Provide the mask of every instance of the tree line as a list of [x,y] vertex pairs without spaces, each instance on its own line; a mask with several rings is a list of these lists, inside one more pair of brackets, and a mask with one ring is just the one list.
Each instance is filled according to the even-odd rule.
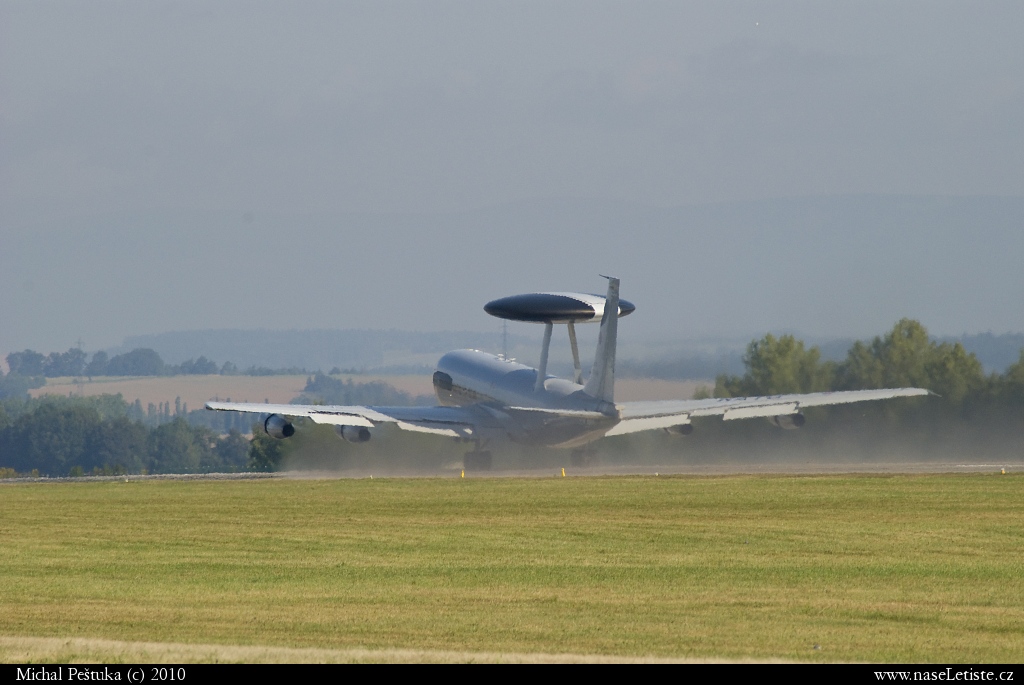
[[95,352],[91,358],[80,348],[72,348],[62,353],[54,352],[47,355],[29,349],[8,354],[6,360],[9,372],[5,375],[0,370],[0,398],[22,396],[30,389],[44,387],[47,378],[68,377],[131,376],[220,375],[244,375],[259,376],[305,374],[309,372],[305,369],[296,367],[285,368],[251,367],[242,370],[230,361],[220,365],[204,356],[187,360],[179,364],[166,364],[156,351],[148,348],[139,348],[111,357],[104,351]]
[[374,405],[397,406],[428,405],[435,403],[435,398],[431,395],[414,396],[398,389],[382,381],[372,381],[364,383],[357,383],[350,379],[345,380],[334,378],[329,375],[318,372],[307,378],[303,394],[292,401],[298,404],[314,404],[318,403],[342,405]]
[[1024,449],[1024,349],[1003,373],[986,373],[978,359],[958,342],[939,342],[929,337],[924,325],[904,318],[886,333],[871,340],[854,342],[840,361],[822,361],[820,350],[790,335],[767,335],[750,343],[743,357],[744,373],[719,375],[713,387],[702,388],[698,396],[732,397],[900,387],[920,387],[932,391],[932,396],[804,409],[807,421],[801,430],[783,431],[765,421],[726,422],[710,419],[695,420],[693,434],[682,441],[658,442],[659,438],[639,437],[630,443],[630,449],[669,452],[683,450],[690,459],[819,459],[851,461],[882,459],[930,460],[957,459],[1019,459]]
[[[173,368],[167,366],[153,349],[139,348],[110,358],[106,352],[100,351],[95,353],[90,361],[85,352],[79,348],[72,348],[62,353],[54,352],[47,355],[29,349],[8,354],[6,359],[10,374],[29,377],[104,376],[131,376],[164,375]],[[203,373],[211,373],[208,369],[212,364],[213,373],[217,373],[217,366],[202,358]],[[190,360],[189,366],[194,368],[194,361]]]
[[[782,431],[762,421],[699,420],[693,435],[677,440],[655,432],[608,439],[609,450],[633,456],[658,451],[693,459],[718,459],[730,454],[753,458],[801,453],[829,456],[908,454],[914,458],[949,455],[1019,456],[1024,449],[1024,353],[1002,373],[986,374],[978,360],[958,342],[935,342],[920,323],[905,318],[883,335],[853,344],[841,361],[822,361],[820,350],[789,335],[767,335],[749,344],[743,357],[744,373],[720,375],[701,395],[723,397],[914,386],[929,389],[936,396],[808,409],[808,423],[800,431]],[[191,410],[179,402],[144,407],[110,395],[85,398],[44,396],[35,400],[22,396],[0,400],[0,472],[7,475],[32,473],[59,476],[93,473],[178,473],[277,469],[300,438],[279,442],[265,435],[256,423],[259,415]],[[295,402],[345,404],[409,404],[426,402],[382,383],[352,383],[318,373],[308,377],[304,394]],[[397,435],[406,439],[406,450],[422,454],[430,437]],[[375,456],[387,460],[390,448]],[[334,440],[335,450],[349,449]],[[243,435],[253,429],[252,440]]]
[[[182,473],[257,471],[277,470],[288,446],[267,436],[259,424],[260,415],[235,412],[213,412],[203,409],[190,410],[178,397],[173,402],[150,403],[145,409],[139,400],[128,403],[119,394],[84,397],[43,396],[34,399],[23,396],[0,399],[0,478],[21,475],[76,476],[93,474]],[[425,402],[382,382],[356,383],[318,373],[308,377],[304,393],[292,403],[376,404],[403,405]]]
[[921,387],[936,393],[943,408],[965,410],[982,406],[1020,407],[1024,401],[1024,349],[1019,359],[1002,373],[985,374],[981,364],[973,353],[968,353],[961,343],[935,342],[919,322],[903,318],[887,333],[868,342],[856,341],[843,361],[822,361],[818,347],[808,347],[791,335],[775,336],[770,334],[749,344],[743,359],[745,370],[743,375],[720,375],[715,381],[714,396],[721,397],[904,387]]
[[0,472],[5,478],[19,475],[78,476],[92,474],[229,472],[249,470],[250,442],[237,428],[222,436],[207,427],[191,425],[181,416],[156,426],[148,426],[130,416],[130,405],[118,395],[103,395],[94,397],[72,398],[53,396],[29,400],[11,399],[0,401]]

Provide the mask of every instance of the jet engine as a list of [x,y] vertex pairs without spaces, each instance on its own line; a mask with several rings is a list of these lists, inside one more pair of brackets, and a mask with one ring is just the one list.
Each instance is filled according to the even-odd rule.
[[664,430],[671,435],[682,436],[689,435],[694,431],[693,426],[690,422],[685,424],[680,424],[671,426],[664,429]]
[[805,416],[801,412],[788,415],[779,415],[768,418],[770,422],[779,427],[787,430],[791,430],[799,428],[805,424],[806,420]]
[[277,414],[272,414],[264,421],[264,427],[267,434],[277,439],[281,439],[290,437],[296,432],[293,424],[283,417]]
[[342,425],[336,425],[335,430],[339,437],[350,443],[362,443],[368,441],[371,436],[370,431],[365,427]]

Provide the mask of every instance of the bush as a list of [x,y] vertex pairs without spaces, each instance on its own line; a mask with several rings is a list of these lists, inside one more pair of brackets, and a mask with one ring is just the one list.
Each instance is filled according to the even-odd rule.
[[162,375],[165,370],[165,365],[158,353],[151,349],[145,348],[138,348],[128,352],[111,358],[106,366],[106,375],[117,376],[153,376]]
[[285,453],[285,441],[273,438],[265,433],[262,425],[256,423],[253,427],[253,438],[249,446],[247,467],[249,471],[266,472],[272,472],[280,469]]

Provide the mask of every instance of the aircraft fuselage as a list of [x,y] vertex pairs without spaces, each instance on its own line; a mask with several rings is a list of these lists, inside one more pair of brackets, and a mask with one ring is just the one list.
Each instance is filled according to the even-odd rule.
[[[490,469],[493,455],[483,447],[493,439],[507,439],[528,445],[578,449],[600,438],[661,429],[675,435],[690,434],[692,417],[720,416],[724,420],[767,418],[781,428],[796,428],[804,423],[803,408],[926,395],[930,392],[920,388],[892,388],[747,397],[616,402],[614,389],[618,320],[636,309],[632,304],[619,298],[619,279],[609,277],[606,296],[576,293],[530,293],[492,300],[485,307],[486,312],[503,319],[545,324],[539,369],[476,350],[456,350],[441,357],[432,379],[440,407],[263,404],[211,401],[205,405],[211,410],[263,413],[266,433],[275,438],[286,438],[296,431],[288,417],[309,417],[314,423],[331,424],[342,438],[353,443],[366,442],[372,429],[382,424],[393,424],[403,430],[440,435],[477,444],[465,457],[465,469]],[[553,326],[566,324],[573,361],[573,381],[546,374]],[[576,337],[576,324],[600,322],[592,368],[584,385]],[[588,450],[574,450],[571,464],[587,464],[592,456]]]
[[[584,392],[584,385],[548,375],[541,386],[537,388],[537,370],[498,356],[475,350],[456,350],[445,355],[440,359],[433,377],[434,389],[440,403],[446,406],[478,406],[496,418],[509,438],[522,443],[564,447],[576,447],[597,439],[618,422],[618,412],[613,404],[592,397]],[[530,410],[530,407],[580,412],[579,416],[560,416]]]

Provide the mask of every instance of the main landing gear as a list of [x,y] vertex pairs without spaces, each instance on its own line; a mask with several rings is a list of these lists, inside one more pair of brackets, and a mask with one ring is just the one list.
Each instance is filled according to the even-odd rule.
[[586,467],[591,466],[597,463],[597,458],[596,451],[591,448],[579,448],[571,451],[570,458],[570,465],[574,467]]
[[473,451],[467,452],[464,456],[464,469],[467,471],[491,471],[493,463],[493,457],[490,451],[480,449],[483,445],[477,441],[476,447]]

